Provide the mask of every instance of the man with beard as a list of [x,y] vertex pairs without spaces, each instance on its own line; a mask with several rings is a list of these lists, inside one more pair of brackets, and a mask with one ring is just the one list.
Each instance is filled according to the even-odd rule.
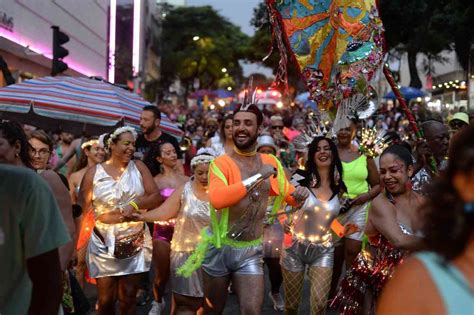
[[[263,115],[255,104],[246,104],[237,106],[233,118],[233,137],[235,145],[233,152],[221,156],[211,163],[209,178],[209,195],[211,214],[211,228],[202,235],[203,243],[200,247],[204,252],[195,251],[196,257],[205,257],[202,264],[205,298],[205,314],[221,314],[225,306],[228,285],[231,279],[239,299],[241,314],[260,314],[263,302],[264,287],[263,266],[262,237],[267,206],[269,197],[275,198],[272,216],[274,218],[284,202],[297,206],[309,196],[309,191],[303,187],[295,188],[289,184],[279,161],[274,156],[256,153],[257,138],[263,130]],[[189,266],[189,260],[181,270],[185,275]]]
[[427,120],[421,124],[426,141],[419,144],[416,149],[417,157],[416,156],[417,163],[416,167],[417,171],[415,175],[411,179],[414,191],[423,193],[424,187],[431,182],[433,177],[438,175],[431,170],[431,161],[433,156],[436,163],[437,170],[441,171],[445,169],[447,165],[447,159],[446,161],[449,145],[449,133],[447,127],[442,122],[435,120]]
[[[156,106],[150,105],[144,107],[140,119],[140,125],[142,132],[138,137],[136,141],[136,156],[142,159],[143,161],[149,169],[153,176],[156,176],[160,171],[160,166],[155,156],[151,154],[147,152],[157,152],[157,150],[150,151],[150,147],[164,143],[171,143],[174,147],[178,156],[178,159],[182,159],[182,153],[176,138],[160,130],[161,114],[160,110]],[[179,171],[184,174],[183,164],[178,162],[177,166]]]

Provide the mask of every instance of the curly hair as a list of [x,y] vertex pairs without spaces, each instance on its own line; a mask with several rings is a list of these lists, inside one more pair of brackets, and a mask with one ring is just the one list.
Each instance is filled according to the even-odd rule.
[[23,164],[28,168],[33,169],[30,161],[29,152],[29,146],[28,139],[20,124],[16,122],[12,121],[2,121],[0,124],[0,133],[8,142],[11,147],[18,141],[20,145],[20,149],[19,156]]
[[[323,136],[315,137],[309,146],[308,153],[308,158],[305,165],[305,172],[306,174],[305,179],[300,183],[304,186],[309,187],[311,182],[312,176],[314,174],[319,184],[321,182],[321,178],[317,168],[316,163],[314,158],[319,142],[325,139],[329,144],[332,155],[332,160],[330,168],[330,187],[333,193],[338,194],[342,193],[347,192],[346,186],[342,179],[343,175],[343,169],[341,160],[340,160],[337,148],[334,142],[330,139]],[[336,170],[339,172],[339,180],[336,182],[334,174]]]
[[430,198],[425,208],[424,224],[424,232],[426,236],[426,242],[430,250],[434,251],[449,260],[453,259],[460,255],[464,250],[469,242],[474,231],[474,213],[464,211],[465,203],[453,185],[453,179],[455,175],[460,173],[472,176],[474,169],[474,132],[474,126],[471,126],[459,132],[452,140],[449,151],[449,163],[446,172],[433,182],[429,189],[430,193]]

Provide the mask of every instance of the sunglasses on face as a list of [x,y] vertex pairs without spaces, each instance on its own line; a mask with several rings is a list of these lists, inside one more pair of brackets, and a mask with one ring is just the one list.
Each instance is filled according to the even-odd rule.
[[271,126],[272,129],[277,129],[281,130],[285,127],[283,126]]

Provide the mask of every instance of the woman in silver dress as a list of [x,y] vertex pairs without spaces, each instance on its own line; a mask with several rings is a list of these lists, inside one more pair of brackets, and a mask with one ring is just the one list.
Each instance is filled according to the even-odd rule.
[[107,141],[107,148],[110,152],[110,158],[107,162],[98,164],[88,170],[84,176],[81,186],[79,202],[83,209],[93,208],[95,220],[95,227],[88,245],[86,260],[90,276],[97,279],[98,297],[98,314],[115,314],[115,304],[117,297],[120,305],[120,314],[135,314],[136,294],[141,273],[149,270],[152,256],[152,244],[149,230],[143,222],[130,222],[127,218],[140,209],[146,209],[151,208],[158,204],[160,198],[158,190],[148,169],[141,161],[131,161],[135,150],[136,131],[130,127],[120,127],[112,133]]
[[[301,185],[309,187],[311,194],[305,202],[302,207],[288,215],[285,229],[287,233],[285,237],[284,250],[281,255],[281,264],[283,272],[283,280],[285,291],[285,314],[297,314],[302,292],[304,276],[306,269],[310,280],[310,304],[311,314],[324,314],[330,288],[333,264],[334,246],[332,234],[333,222],[340,212],[341,207],[340,198],[347,188],[342,180],[342,166],[336,146],[330,139],[323,137],[316,137],[309,146],[304,179],[300,180]],[[345,230],[354,229],[353,225],[348,225]]]
[[158,208],[143,214],[137,214],[136,218],[141,221],[150,222],[168,220],[176,217],[176,223],[171,245],[171,287],[175,304],[175,308],[176,314],[196,314],[203,304],[204,292],[203,294],[202,278],[200,269],[196,271],[188,278],[177,275],[176,272],[179,267],[184,264],[194,250],[201,237],[201,232],[210,222],[210,212],[207,192],[209,163],[215,158],[215,154],[213,150],[209,148],[201,148],[195,157],[191,160],[194,176],[182,186],[175,190],[171,196]]

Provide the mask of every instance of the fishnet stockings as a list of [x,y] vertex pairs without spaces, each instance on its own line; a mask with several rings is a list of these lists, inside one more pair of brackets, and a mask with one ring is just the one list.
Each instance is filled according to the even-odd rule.
[[284,289],[285,291],[285,314],[287,315],[298,314],[298,309],[300,302],[302,294],[303,285],[304,277],[304,271],[300,272],[291,272],[282,267]]
[[77,258],[76,273],[76,277],[81,287],[84,288],[85,280],[86,260],[87,245],[82,247],[83,248],[77,249]]
[[332,268],[322,267],[310,267],[308,273],[310,281],[310,297],[311,315],[324,315],[327,303],[331,283],[332,275]]

